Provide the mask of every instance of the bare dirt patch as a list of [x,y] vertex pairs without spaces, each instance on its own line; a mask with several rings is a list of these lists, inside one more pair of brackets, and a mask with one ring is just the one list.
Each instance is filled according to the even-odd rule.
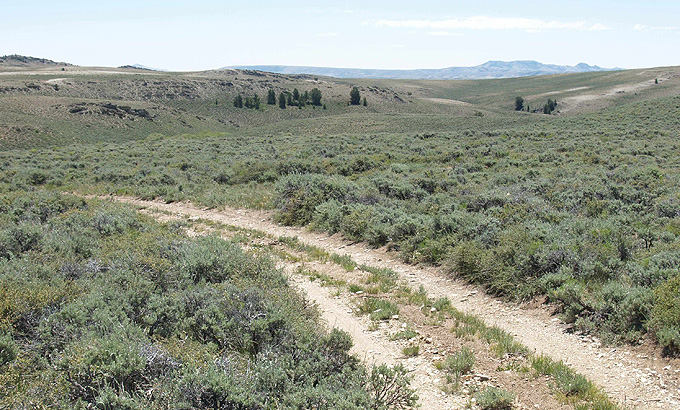
[[608,100],[614,99],[624,94],[638,91],[655,85],[655,80],[648,80],[643,82],[618,86],[596,94],[584,94],[562,98],[559,107],[560,113],[569,113],[575,111],[579,111],[598,108],[600,105]]
[[468,106],[473,106],[473,104],[458,100],[447,99],[441,98],[419,98],[419,99],[436,103],[451,105]]
[[526,98],[535,98],[560,94],[584,90],[592,88],[588,86],[580,86],[582,87],[577,87],[563,90],[559,90],[548,92],[532,95],[531,95]]

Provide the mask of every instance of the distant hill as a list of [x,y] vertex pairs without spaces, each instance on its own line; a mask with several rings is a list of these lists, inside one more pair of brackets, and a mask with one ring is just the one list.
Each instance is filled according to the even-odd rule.
[[117,68],[126,69],[134,69],[150,71],[158,71],[165,72],[169,70],[149,67],[139,64],[132,64],[130,65],[124,65]]
[[574,66],[566,66],[550,64],[545,64],[535,61],[529,60],[525,61],[489,61],[483,64],[471,67],[453,67],[437,69],[394,70],[341,68],[301,66],[264,65],[224,67],[228,69],[243,69],[263,71],[282,74],[306,74],[344,78],[371,78],[394,79],[431,79],[442,80],[465,79],[494,79],[559,74],[619,70],[599,67],[581,63]]
[[5,55],[0,57],[0,66],[17,67],[45,66],[73,66],[67,63],[61,62],[56,62],[49,59],[18,55]]

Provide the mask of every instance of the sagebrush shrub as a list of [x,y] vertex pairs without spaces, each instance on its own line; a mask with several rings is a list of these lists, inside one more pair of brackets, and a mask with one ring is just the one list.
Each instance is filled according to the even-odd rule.
[[675,276],[657,287],[654,291],[654,304],[652,311],[651,327],[654,331],[659,342],[664,348],[667,354],[675,355],[680,354],[680,276]]

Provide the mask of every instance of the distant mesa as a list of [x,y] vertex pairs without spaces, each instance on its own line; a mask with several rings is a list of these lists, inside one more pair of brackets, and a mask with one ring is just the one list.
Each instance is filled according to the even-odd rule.
[[368,78],[395,79],[423,79],[442,80],[465,79],[495,79],[558,74],[620,70],[616,68],[612,69],[580,63],[575,66],[545,64],[531,60],[522,61],[489,61],[483,64],[471,67],[453,67],[438,69],[424,69],[402,70],[341,68],[305,66],[264,65],[244,66],[236,66],[224,67],[224,69],[241,69],[263,71],[281,74],[304,74],[326,76],[340,78]]
[[139,64],[132,64],[130,65],[126,65],[120,66],[117,68],[124,69],[134,69],[150,71],[159,71],[164,72],[168,71],[168,70],[149,67]]
[[[618,68],[603,68],[598,66],[581,63],[574,66],[546,64],[531,60],[513,61],[492,61],[480,65],[469,67],[451,67],[439,69],[423,69],[401,70],[322,67],[310,66],[262,65],[238,66],[223,67],[218,70],[228,70],[233,69],[246,70],[246,75],[260,75],[265,72],[288,75],[308,75],[341,78],[370,79],[424,79],[436,80],[495,79],[562,74],[622,70]],[[50,66],[65,67],[74,65],[63,62],[56,62],[49,59],[18,55],[5,55],[0,58],[0,67],[33,67]],[[161,72],[168,72],[169,70],[155,68],[137,64],[119,66],[120,69],[130,69]]]
[[68,63],[62,62],[56,62],[49,59],[18,55],[14,54],[15,55],[5,55],[0,57],[0,66],[20,67],[43,66],[74,66]]

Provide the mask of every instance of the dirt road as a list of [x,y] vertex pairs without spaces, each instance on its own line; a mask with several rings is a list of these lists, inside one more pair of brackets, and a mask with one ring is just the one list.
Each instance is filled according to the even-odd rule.
[[[318,233],[313,233],[301,228],[281,226],[275,223],[268,212],[227,208],[223,210],[203,209],[187,203],[167,203],[138,200],[133,198],[112,197],[112,199],[141,207],[152,208],[178,216],[200,218],[221,223],[265,232],[274,237],[285,236],[297,236],[301,242],[319,247],[333,253],[350,255],[357,263],[392,269],[406,281],[417,287],[422,285],[432,297],[448,297],[455,308],[478,316],[490,325],[495,325],[514,335],[520,342],[536,352],[570,364],[575,370],[591,379],[614,399],[633,409],[660,409],[677,410],[680,406],[680,369],[675,362],[667,361],[631,348],[604,348],[596,339],[565,333],[562,324],[543,308],[523,308],[494,299],[476,288],[446,277],[440,268],[407,265],[397,260],[397,255],[381,249],[372,249],[363,244],[353,244],[336,235],[331,237]],[[347,307],[340,307],[319,288],[313,288],[306,284],[304,290],[328,312],[336,311],[326,318],[329,322],[347,320],[343,313]],[[379,347],[386,349],[380,360],[389,361],[394,352],[385,347]],[[363,337],[358,330],[352,332],[360,344]],[[371,340],[367,342],[377,350],[381,343]]]

